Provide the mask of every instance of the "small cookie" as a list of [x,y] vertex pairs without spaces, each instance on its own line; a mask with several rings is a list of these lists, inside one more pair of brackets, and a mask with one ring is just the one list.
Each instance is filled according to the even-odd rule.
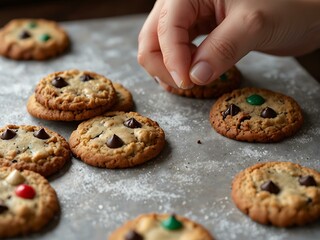
[[34,172],[26,170],[20,172],[14,168],[2,167],[0,169],[0,237],[3,238],[16,236],[38,231],[42,229],[53,217],[59,213],[59,205],[56,193],[45,178]]
[[244,213],[248,215],[252,219],[262,224],[271,224],[280,227],[287,227],[295,225],[303,225],[317,220],[320,216],[320,173],[314,170],[304,167],[300,165],[288,162],[268,162],[254,165],[241,172],[234,178],[232,186],[232,198],[237,207]]
[[11,166],[19,170],[23,170],[25,169],[37,172],[44,176],[48,176],[56,172],[63,167],[66,162],[70,160],[71,154],[67,141],[60,135],[46,128],[35,126],[23,125],[19,126],[15,125],[8,125],[5,127],[0,129],[0,166]]
[[174,94],[186,97],[192,98],[205,99],[212,98],[216,98],[220,96],[225,93],[229,92],[239,87],[241,80],[242,77],[240,71],[234,66],[222,75],[216,80],[207,85],[202,86],[196,85],[193,88],[189,89],[178,89],[170,87],[171,88],[164,88],[168,91]]
[[50,58],[60,54],[65,51],[69,44],[69,39],[66,33],[56,22],[43,19],[15,19],[11,21],[4,27],[0,31],[0,55],[17,60],[28,60],[32,59],[37,60],[42,60]]
[[276,142],[293,135],[301,128],[303,121],[303,116],[300,107],[296,101],[290,97],[269,90],[253,88],[244,88],[235,90],[220,97],[211,108],[210,117],[211,124],[217,132],[229,138],[241,141],[254,142]]
[[27,103],[27,109],[30,114],[35,117],[46,120],[57,121],[79,121],[89,119],[102,114],[106,112],[107,110],[112,111],[129,111],[133,109],[133,101],[131,93],[125,88],[121,84],[113,83],[114,88],[116,92],[116,97],[117,99],[115,104],[110,108],[108,105],[92,109],[87,110],[75,111],[64,111],[53,109],[47,108],[35,100],[35,94],[31,95]]
[[144,214],[140,216],[135,219],[128,222],[118,229],[111,234],[108,240],[213,240],[213,238],[209,232],[201,225],[181,216],[165,214],[159,214],[153,213],[151,214]]
[[93,166],[109,168],[125,168],[134,166],[145,162],[157,156],[163,148],[165,144],[165,136],[164,132],[157,123],[146,117],[140,115],[134,112],[124,113],[126,112],[110,112],[81,123],[76,130],[72,132],[69,141],[70,147],[74,155],[86,163]]
[[92,72],[73,69],[65,71],[57,72],[50,74],[41,80],[36,86],[35,93],[36,100],[42,105],[50,109],[55,109],[65,111],[72,111],[87,110],[102,107],[111,108],[116,100],[116,93],[110,80],[101,75]]

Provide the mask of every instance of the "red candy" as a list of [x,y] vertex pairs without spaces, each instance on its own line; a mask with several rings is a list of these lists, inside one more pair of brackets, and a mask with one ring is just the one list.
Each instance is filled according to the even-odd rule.
[[22,184],[18,186],[17,187],[15,191],[16,195],[19,197],[27,199],[33,199],[35,197],[36,193],[34,189],[30,186],[26,184]]

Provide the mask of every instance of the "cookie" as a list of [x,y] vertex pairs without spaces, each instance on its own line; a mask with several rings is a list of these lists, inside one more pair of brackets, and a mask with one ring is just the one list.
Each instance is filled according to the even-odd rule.
[[203,99],[216,98],[220,96],[225,93],[229,92],[239,87],[241,80],[242,77],[240,71],[234,66],[222,75],[219,78],[207,85],[202,86],[196,85],[193,88],[189,89],[179,89],[170,87],[164,89],[174,94],[186,97],[193,98]]
[[81,123],[76,130],[72,132],[69,141],[70,148],[75,156],[90,165],[99,167],[112,168],[125,168],[134,166],[145,162],[157,156],[163,148],[165,144],[165,135],[163,130],[159,127],[158,123],[146,117],[140,115],[134,112],[124,113],[126,112],[110,112]]
[[129,111],[133,109],[133,101],[131,93],[125,88],[121,84],[113,83],[114,88],[116,92],[116,97],[117,99],[115,104],[110,108],[108,105],[92,109],[87,110],[75,111],[64,111],[53,109],[47,108],[36,101],[34,94],[30,96],[27,105],[27,109],[30,115],[34,116],[34,117],[46,120],[59,121],[79,121],[89,119],[102,114],[106,112],[107,110],[112,111]]
[[34,172],[26,170],[21,171],[21,172],[13,168],[1,167],[0,170],[0,238],[2,239],[8,237],[23,235],[41,230],[46,225],[59,213],[59,204],[55,190],[51,187],[46,179],[40,175]]
[[0,55],[13,59],[20,60],[42,60],[50,58],[60,54],[66,50],[69,45],[69,39],[66,33],[56,22],[43,19],[14,19],[0,30]]
[[44,176],[48,176],[56,172],[63,167],[66,162],[70,160],[71,152],[67,141],[60,135],[46,128],[38,126],[22,125],[21,126],[15,125],[7,125],[6,127],[0,128],[0,166],[10,166],[19,170],[23,170],[25,169],[37,172]]
[[165,214],[160,214],[153,213],[149,214],[145,214],[141,215],[135,219],[128,222],[119,228],[115,231],[109,236],[108,240],[212,240],[214,239],[208,231],[201,225],[181,216]]
[[127,89],[122,85],[118,83],[113,82],[113,86],[116,92],[117,97],[115,98],[117,99],[115,104],[113,105],[109,111],[123,111],[127,112],[133,110],[134,105],[132,95],[128,89]]
[[300,165],[288,162],[268,162],[254,165],[240,172],[234,179],[232,185],[232,198],[237,207],[244,213],[248,215],[253,220],[262,224],[271,224],[280,227],[287,227],[297,225],[303,225],[319,219],[320,215],[320,173],[314,170],[304,167]]
[[296,101],[290,97],[266,89],[248,88],[244,88],[235,90],[220,97],[211,108],[210,119],[212,127],[219,133],[229,138],[241,141],[254,142],[277,142],[295,134],[301,127],[303,122],[303,116],[300,107]]
[[93,109],[100,107],[111,108],[116,100],[116,93],[111,81],[103,76],[93,72],[76,70],[77,69],[70,70],[52,73],[40,80],[35,89],[35,95],[37,102],[49,109],[55,109],[65,111],[77,111]]
[[34,93],[33,95],[31,95],[27,103],[27,109],[30,114],[31,115],[37,118],[54,121],[79,121],[89,119],[102,114],[106,112],[109,108],[109,106],[104,106],[92,109],[87,110],[75,111],[63,111],[55,109],[50,109],[45,107],[36,101]]

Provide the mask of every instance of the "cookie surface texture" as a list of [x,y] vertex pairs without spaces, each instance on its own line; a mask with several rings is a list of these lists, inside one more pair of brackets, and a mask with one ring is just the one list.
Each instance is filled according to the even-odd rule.
[[7,125],[6,127],[0,128],[0,166],[10,166],[19,170],[23,170],[25,169],[37,172],[44,176],[48,176],[56,172],[63,167],[66,162],[70,160],[71,152],[67,141],[57,133],[46,128],[37,126],[21,125],[22,126],[14,125]]
[[[180,216],[176,216],[173,223],[172,218],[169,214],[160,214],[152,213],[150,214],[144,214],[140,216],[133,220],[129,221],[121,227],[116,230],[109,236],[108,240],[122,240],[126,239],[131,240],[137,239],[150,240],[212,240],[214,239],[211,235],[203,226],[188,219]],[[171,221],[167,224],[166,221]],[[134,238],[130,236],[136,236]]]
[[288,162],[269,162],[254,165],[239,173],[234,179],[232,185],[232,198],[237,207],[244,213],[248,215],[253,220],[262,224],[271,224],[280,227],[287,227],[297,225],[303,225],[314,221],[320,217],[320,175],[317,171],[304,167],[300,165]]
[[241,80],[242,77],[240,71],[234,66],[222,75],[217,79],[211,83],[207,85],[201,86],[197,85],[190,89],[178,89],[170,87],[171,88],[166,88],[166,90],[174,94],[186,97],[203,99],[216,98],[220,96],[225,93],[229,92],[239,87]]
[[158,155],[165,145],[165,135],[163,130],[159,127],[158,123],[146,117],[140,115],[134,112],[124,113],[126,112],[110,112],[81,123],[76,130],[72,132],[69,141],[70,147],[74,155],[86,163],[93,166],[109,168],[123,168],[132,167],[147,161]]
[[303,116],[300,107],[296,101],[292,98],[279,93],[264,89],[250,88],[245,88],[241,89],[237,89],[220,97],[213,105],[210,112],[210,121],[213,128],[219,133],[229,138],[241,141],[254,142],[277,142],[295,134],[301,127],[303,122]]
[[23,235],[41,230],[51,219],[59,213],[59,204],[55,190],[51,187],[46,179],[40,175],[34,172],[26,170],[20,172],[14,168],[2,167],[0,169],[0,237],[2,238]]
[[35,89],[35,95],[37,102],[49,109],[55,109],[65,111],[74,111],[94,109],[100,107],[109,108],[116,102],[116,94],[111,81],[103,76],[93,72],[76,70],[74,69],[65,71],[52,73],[40,80]]
[[14,19],[0,30],[0,55],[17,60],[44,60],[60,54],[66,50],[69,45],[69,39],[66,33],[56,22],[43,19]]

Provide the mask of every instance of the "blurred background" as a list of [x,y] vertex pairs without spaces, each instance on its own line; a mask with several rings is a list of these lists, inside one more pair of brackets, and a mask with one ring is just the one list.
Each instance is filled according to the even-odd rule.
[[[10,20],[14,18],[45,18],[58,21],[63,21],[78,20],[100,18],[119,16],[126,15],[146,13],[150,12],[156,0],[0,0],[0,27],[1,27]],[[316,79],[320,82],[320,50],[310,54],[296,58],[301,65]]]
[[40,17],[58,21],[63,21],[109,17],[123,15],[143,13],[149,12],[152,8],[156,0],[0,0],[0,26],[2,26],[10,20],[14,18],[40,18]]

